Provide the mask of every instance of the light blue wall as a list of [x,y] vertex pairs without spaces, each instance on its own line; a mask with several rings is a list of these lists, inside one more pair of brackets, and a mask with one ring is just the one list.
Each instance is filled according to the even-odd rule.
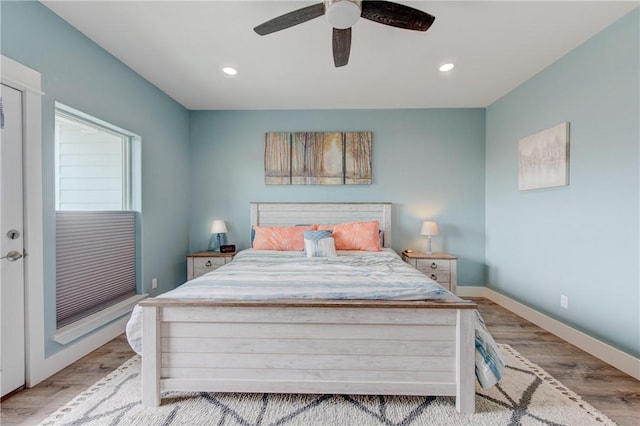
[[142,251],[141,280],[145,291],[149,291],[151,277],[158,277],[159,287],[154,293],[169,290],[184,281],[186,265],[184,256],[188,248],[189,160],[189,112],[154,86],[127,67],[47,9],[38,2],[11,2],[1,1],[1,53],[41,73],[43,92],[43,179],[45,274],[45,329],[46,349],[48,356],[62,347],[48,340],[55,330],[54,149],[54,102],[57,101],[121,127],[141,136],[142,158],[142,206],[140,247]]
[[[640,125],[639,8],[630,13],[494,104],[487,109],[486,152],[486,260],[488,267],[488,286],[636,356],[640,356],[639,205],[639,131]],[[565,187],[518,192],[518,139],[565,121],[570,121],[570,185]],[[561,293],[569,297],[569,309],[561,309],[559,303]]]
[[[249,244],[249,202],[254,201],[312,201],[329,202],[352,201],[385,201],[394,202],[393,247],[398,251],[408,248],[424,251],[425,241],[419,234],[422,221],[429,218],[438,221],[442,236],[434,238],[433,246],[459,256],[459,285],[484,285],[484,109],[417,109],[413,110],[322,110],[290,111],[193,111],[191,115],[191,180],[192,184],[190,246],[192,251],[207,249],[209,223],[215,218],[225,219],[229,229],[229,241],[245,249]],[[264,133],[271,131],[355,131],[373,131],[373,185],[351,185],[329,186],[309,185],[277,186],[264,184]]]

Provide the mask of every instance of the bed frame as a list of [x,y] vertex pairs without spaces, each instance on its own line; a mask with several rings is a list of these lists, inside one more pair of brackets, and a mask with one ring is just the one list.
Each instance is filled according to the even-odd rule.
[[[475,408],[474,350],[475,304],[471,302],[403,301],[229,301],[153,298],[140,302],[143,313],[142,348],[142,406],[151,407],[160,405],[162,391],[246,392],[391,395],[439,395],[456,396],[456,410],[462,413],[473,413]],[[391,203],[251,203],[251,222],[257,226],[378,220],[384,235],[384,246],[391,247]]]

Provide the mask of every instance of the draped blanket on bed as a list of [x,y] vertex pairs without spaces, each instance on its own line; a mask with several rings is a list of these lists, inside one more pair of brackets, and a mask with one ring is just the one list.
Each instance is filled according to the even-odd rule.
[[[381,252],[339,251],[339,257],[322,257],[306,258],[302,252],[291,252],[256,250],[246,250],[237,254],[232,262],[214,271],[187,282],[179,287],[157,297],[229,300],[281,300],[286,299],[363,300],[431,300],[456,301],[460,299],[406,263],[392,250],[384,248]],[[476,324],[476,377],[483,388],[492,387],[501,377],[504,364],[498,348],[478,313]],[[141,309],[136,306],[127,325],[127,336],[130,344],[137,353],[141,353]]]

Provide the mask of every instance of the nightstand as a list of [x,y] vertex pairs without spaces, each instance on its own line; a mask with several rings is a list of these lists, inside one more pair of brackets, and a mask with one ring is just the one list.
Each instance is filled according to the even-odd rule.
[[402,259],[453,293],[456,294],[457,278],[457,257],[444,253],[439,253],[427,254],[423,252],[405,250],[402,253]]
[[236,252],[224,253],[209,251],[203,251],[199,252],[193,253],[187,255],[187,279],[190,280],[200,276],[206,273],[214,270],[225,264],[230,262],[236,254]]

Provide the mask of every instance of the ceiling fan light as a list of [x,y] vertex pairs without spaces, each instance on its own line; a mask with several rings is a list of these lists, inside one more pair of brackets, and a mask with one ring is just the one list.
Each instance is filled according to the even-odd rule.
[[333,28],[344,29],[352,27],[358,20],[361,14],[361,10],[358,4],[349,0],[343,0],[341,1],[330,2],[326,7],[325,15],[328,22]]

